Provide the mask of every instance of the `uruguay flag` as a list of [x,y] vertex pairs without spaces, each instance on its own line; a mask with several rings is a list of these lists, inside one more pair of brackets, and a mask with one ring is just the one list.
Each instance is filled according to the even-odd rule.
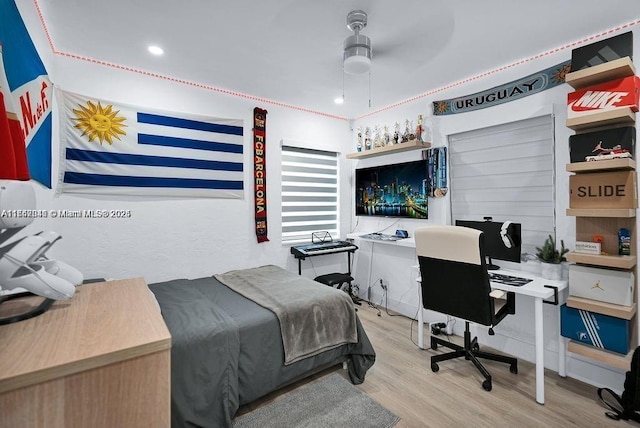
[[61,102],[61,182],[59,188],[60,192],[95,194],[111,194],[149,196],[205,197],[222,198],[243,198],[243,121],[239,119],[223,119],[151,110],[75,94],[60,90],[57,97]]
[[13,107],[16,115],[22,136],[20,140],[25,142],[27,149],[28,166],[30,177],[51,189],[51,178],[52,92],[52,87],[45,68],[35,48],[13,0],[1,0],[0,5],[0,43],[2,47],[2,61],[0,61],[0,82],[5,82],[9,90],[3,92],[6,104]]

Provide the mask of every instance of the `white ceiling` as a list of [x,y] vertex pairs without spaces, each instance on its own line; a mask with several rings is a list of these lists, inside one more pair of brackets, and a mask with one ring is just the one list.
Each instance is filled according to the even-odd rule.
[[[228,1],[196,0],[75,0],[55,1],[37,0],[52,43],[57,51],[81,56],[249,95],[341,117],[354,118],[455,82],[567,44],[640,19],[640,0],[395,0],[242,0]],[[346,27],[346,14],[353,9],[363,9],[368,15],[368,26],[361,32],[371,38],[373,54],[369,106],[369,77],[342,75],[343,40],[352,34]],[[164,47],[165,56],[153,58],[145,49],[150,43]],[[336,105],[333,100],[343,92],[343,76],[346,104]]]

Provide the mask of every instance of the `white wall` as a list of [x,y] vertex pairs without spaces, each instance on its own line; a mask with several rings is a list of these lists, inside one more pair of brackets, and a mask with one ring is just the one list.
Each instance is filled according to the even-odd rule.
[[[54,230],[64,237],[47,253],[50,257],[62,260],[81,270],[87,278],[96,277],[117,278],[144,277],[148,283],[180,277],[195,278],[235,269],[275,263],[297,273],[297,264],[287,246],[282,246],[280,238],[280,144],[283,139],[297,141],[310,147],[341,152],[349,143],[349,126],[347,121],[330,118],[214,92],[183,84],[52,54],[30,1],[21,7],[22,14],[55,88],[137,106],[225,118],[239,118],[244,120],[244,183],[245,195],[243,200],[221,199],[146,199],[127,197],[94,197],[54,193],[59,172],[59,110],[54,108],[53,143],[53,191],[35,183],[38,209],[64,209],[68,210],[111,209],[131,210],[131,219],[40,219],[31,224],[24,233],[31,234],[41,230]],[[267,204],[269,242],[258,245],[254,228],[252,114],[255,106],[267,109]],[[347,269],[346,257],[329,256],[303,262],[305,276],[313,277],[317,275]],[[349,162],[342,162],[341,174],[347,178],[351,173]],[[350,187],[343,185],[341,199],[350,201]],[[349,219],[351,210],[350,203],[345,203],[341,217]]]
[[[519,100],[472,112],[433,117],[430,104],[434,101],[468,95],[516,80],[570,59],[571,49],[566,49],[468,82],[392,109],[364,117],[354,122],[353,128],[389,125],[392,130],[394,122],[399,122],[403,130],[405,118],[416,122],[419,113],[426,117],[425,125],[430,128],[432,147],[447,146],[448,135],[548,114],[553,114],[555,123],[556,239],[563,239],[570,249],[575,245],[575,218],[564,215],[569,202],[568,177],[565,166],[569,161],[568,139],[574,132],[565,126],[566,116],[566,96],[573,88],[565,84]],[[356,257],[355,274],[362,296],[366,296],[367,285],[373,285],[374,303],[383,302],[382,290],[376,281],[381,278],[388,284],[388,307],[415,318],[418,308],[418,291],[414,279],[417,272],[413,267],[417,264],[415,252],[407,248],[395,248],[390,245],[363,243]],[[535,360],[533,299],[521,297],[517,299],[517,315],[506,319],[495,329],[497,335],[489,338],[484,329],[478,329],[479,341],[529,361]],[[387,233],[394,233],[396,229],[407,229],[411,237],[415,228],[429,224],[449,224],[451,220],[449,195],[443,198],[429,198],[429,220],[352,217],[352,231],[358,233],[383,230]],[[624,381],[624,372],[569,353],[566,366],[568,375],[598,386],[604,385],[620,391]],[[557,338],[559,327],[559,312],[556,306],[544,305],[545,366],[557,371],[559,344]],[[352,161],[354,168],[358,168],[420,159],[420,150]],[[445,316],[427,310],[425,322],[446,322]],[[457,322],[454,331],[460,335],[464,329],[464,322]],[[639,43],[637,30],[634,36],[637,56]],[[356,133],[352,132],[352,145],[355,151]],[[559,46],[567,41],[557,41]]]

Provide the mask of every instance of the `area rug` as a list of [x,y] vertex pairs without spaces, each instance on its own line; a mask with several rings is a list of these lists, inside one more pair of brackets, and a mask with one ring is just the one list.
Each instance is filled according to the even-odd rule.
[[338,374],[333,374],[316,382],[299,388],[288,395],[269,404],[237,418],[233,422],[233,428],[255,428],[282,427],[293,428],[297,427],[314,428],[344,427],[357,428],[385,428],[392,427],[401,419],[352,385],[349,381]]

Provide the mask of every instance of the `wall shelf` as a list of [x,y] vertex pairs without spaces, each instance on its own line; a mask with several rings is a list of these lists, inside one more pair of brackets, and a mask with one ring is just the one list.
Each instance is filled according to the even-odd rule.
[[632,358],[633,350],[626,355],[616,353],[606,350],[589,346],[573,341],[569,341],[567,349],[569,352],[589,358],[603,363],[609,366],[625,370],[629,370]]
[[616,209],[604,208],[569,208],[565,210],[567,216],[584,217],[593,217],[626,218],[631,218],[636,217],[636,208],[620,208]]
[[[591,242],[597,234],[601,239],[601,254],[590,254],[571,252],[566,255],[566,259],[571,262],[608,269],[622,269],[630,271],[635,276],[633,306],[616,305],[598,300],[581,298],[571,294],[571,284],[566,302],[567,307],[601,314],[627,320],[630,326],[629,353],[621,354],[600,348],[590,346],[574,340],[568,342],[567,351],[626,371],[630,367],[633,351],[638,343],[637,249],[636,241],[636,205],[632,208],[607,208],[608,204],[600,202],[594,208],[566,208],[566,216],[575,216],[576,228],[576,241]],[[565,82],[577,90],[584,90],[588,87],[636,75],[635,67],[630,57],[625,57],[569,73],[565,77]],[[578,133],[583,133],[635,125],[636,114],[632,106],[605,111],[594,112],[585,116],[567,118],[565,125]],[[581,177],[571,176],[575,179],[596,179],[610,171],[636,171],[636,161],[629,158],[568,163],[565,171],[581,175]],[[622,228],[628,229],[633,237],[631,244],[631,255],[618,255],[618,231]]]
[[627,320],[631,320],[637,311],[637,303],[635,303],[631,306],[626,306],[618,305],[596,300],[589,299],[573,296],[569,296],[566,302],[567,306],[571,308],[579,309]]
[[625,57],[584,69],[569,73],[565,77],[565,81],[575,89],[580,89],[600,83],[636,75],[635,68],[630,57]]
[[586,116],[574,118],[570,118],[566,120],[566,126],[576,131],[603,126],[616,126],[620,125],[633,126],[635,123],[635,113],[630,107],[616,108],[615,110],[603,111]]
[[345,158],[352,159],[359,159],[388,154],[416,150],[427,149],[431,147],[431,144],[427,142],[421,142],[417,140],[396,144],[364,151],[347,154]]
[[634,255],[627,256],[615,255],[598,255],[582,253],[570,252],[566,255],[566,259],[571,262],[579,263],[604,267],[627,269],[631,269],[637,264],[637,257]]
[[566,164],[566,172],[575,172],[577,173],[582,172],[614,170],[636,170],[636,164],[635,160],[628,158],[622,158],[618,159],[602,160],[594,161],[578,162]]

